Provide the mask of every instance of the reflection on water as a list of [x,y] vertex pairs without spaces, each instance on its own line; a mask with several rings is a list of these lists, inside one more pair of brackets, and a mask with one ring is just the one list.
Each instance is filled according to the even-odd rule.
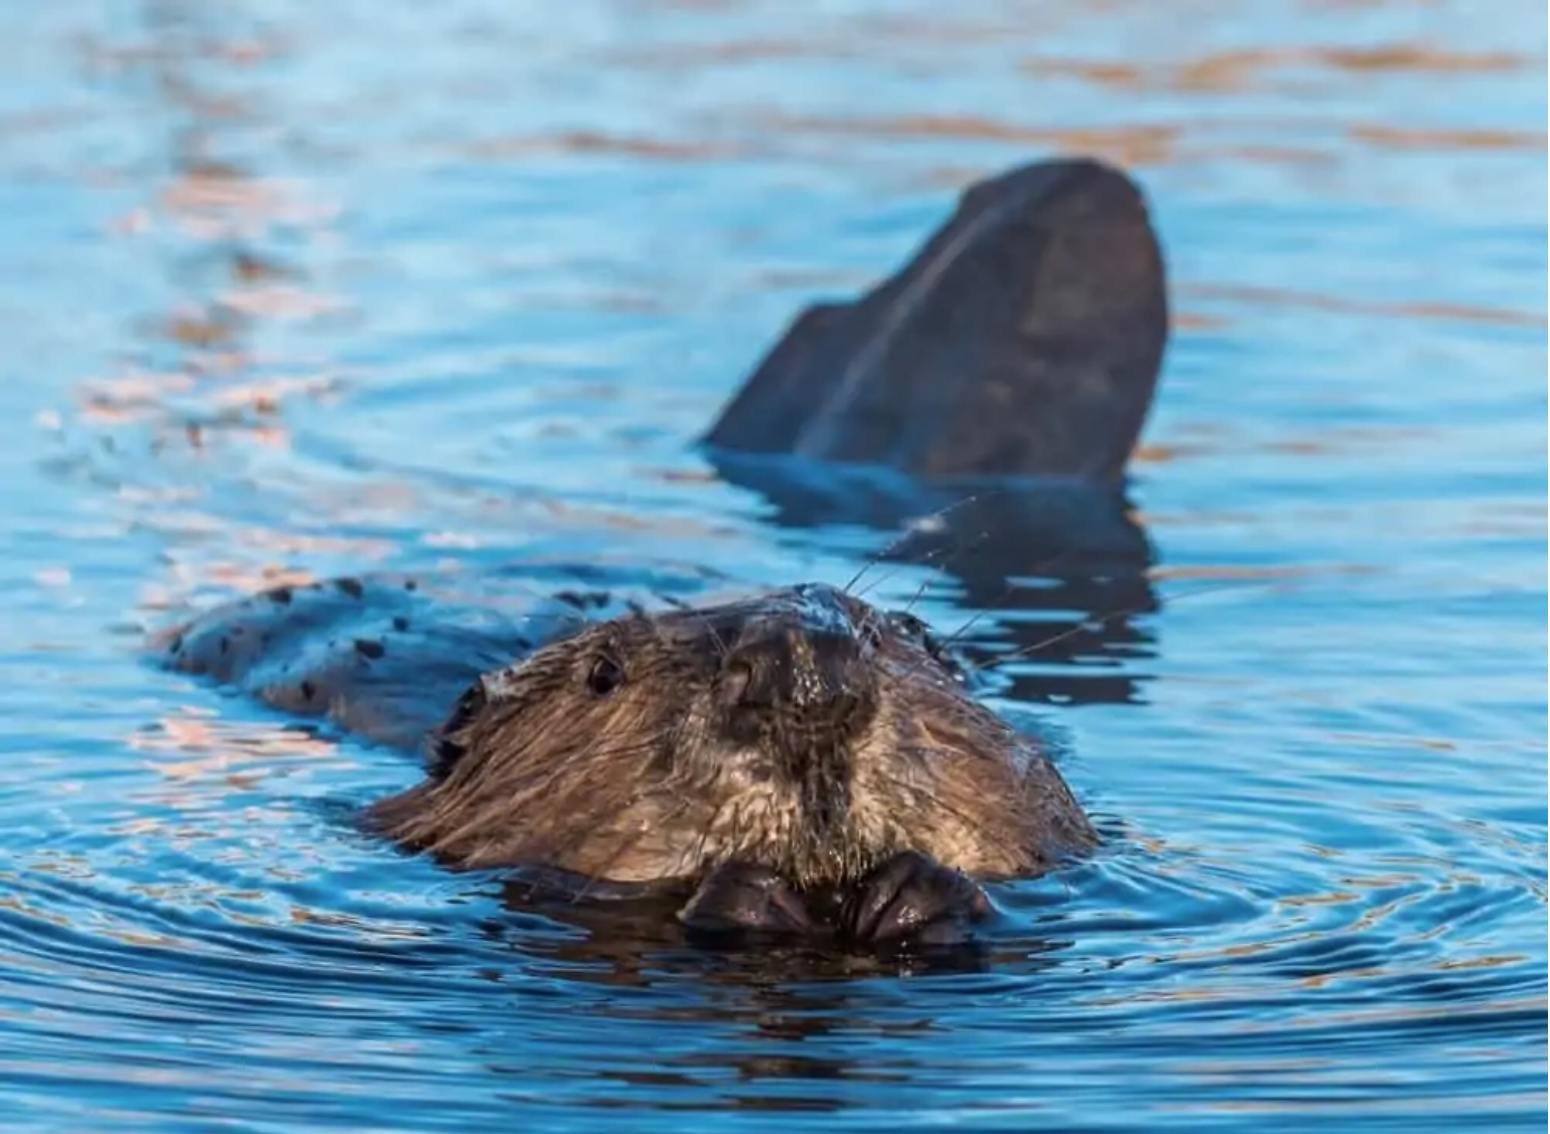
[[[792,468],[789,462],[768,462],[716,455],[717,469],[729,482],[758,491],[775,509],[767,519],[782,527],[819,530],[835,524],[874,528],[885,541],[853,576],[855,592],[864,596],[897,576],[898,564],[930,569],[904,605],[913,605],[947,579],[956,585],[955,605],[970,613],[940,628],[976,665],[987,666],[1024,658],[1052,664],[1046,671],[1013,677],[1005,692],[1023,702],[1121,703],[1135,699],[1138,675],[1117,671],[1126,660],[1150,657],[1148,632],[1138,624],[1159,605],[1150,580],[1154,559],[1152,546],[1121,490],[1070,485],[1004,483],[940,485],[928,492],[902,479],[839,473],[824,467]],[[996,613],[991,625],[971,635],[989,610]]]
[[[11,349],[0,407],[15,428],[0,455],[8,640],[0,804],[0,1098],[9,1130],[395,1129],[673,1127],[687,1110],[728,1129],[965,1124],[989,1128],[1534,1127],[1545,1121],[1544,503],[1544,9],[1524,3],[832,4],[317,5],[152,3],[19,6],[0,52],[0,195],[14,224],[0,252],[0,326]],[[499,606],[545,591],[636,585],[681,596],[820,577],[926,614],[987,668],[997,704],[1047,732],[1108,838],[1102,854],[1054,877],[997,888],[1004,927],[963,955],[879,959],[690,950],[652,903],[560,908],[396,852],[358,833],[356,808],[411,781],[413,766],[142,665],[139,634],[217,596],[373,570],[426,572]],[[713,458],[690,444],[798,308],[851,294],[902,261],[973,179],[1051,151],[1086,151],[1136,169],[1153,197],[1178,306],[1159,402],[1123,495],[955,489],[928,496],[882,480],[789,475]]]

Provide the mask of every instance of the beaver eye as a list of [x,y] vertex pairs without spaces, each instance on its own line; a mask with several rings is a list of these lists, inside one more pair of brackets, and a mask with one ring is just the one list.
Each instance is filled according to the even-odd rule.
[[912,638],[931,656],[940,660],[941,649],[939,641],[931,631],[927,623],[912,614],[904,613],[895,613],[893,617],[896,625],[903,634]]
[[445,730],[450,732],[466,724],[486,707],[488,698],[482,676],[462,694],[444,726]]
[[587,682],[589,690],[596,696],[603,697],[610,694],[625,682],[625,674],[623,668],[612,657],[602,656],[595,660],[588,674]]
[[904,613],[896,613],[894,617],[896,624],[902,632],[914,638],[916,642],[932,659],[950,670],[956,671],[958,667],[954,659],[950,656],[940,640],[927,623],[912,614]]

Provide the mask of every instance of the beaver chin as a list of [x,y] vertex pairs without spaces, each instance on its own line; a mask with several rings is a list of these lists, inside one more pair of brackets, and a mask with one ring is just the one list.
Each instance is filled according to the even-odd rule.
[[717,606],[626,617],[588,627],[480,680],[438,731],[428,780],[372,809],[375,825],[399,841],[460,867],[549,867],[612,883],[692,882],[730,863],[759,867],[803,892],[846,886],[897,854],[919,852],[951,869],[986,878],[1031,873],[1091,843],[1092,831],[1057,772],[1030,743],[973,698],[923,624],[908,616],[889,614],[832,587],[807,585]]

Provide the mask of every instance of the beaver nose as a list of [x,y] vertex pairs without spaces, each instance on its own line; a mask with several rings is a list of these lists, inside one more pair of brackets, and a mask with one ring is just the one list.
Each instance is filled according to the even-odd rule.
[[787,625],[736,644],[728,653],[722,667],[721,691],[725,704],[741,709],[766,710],[790,709],[811,710],[834,704],[850,695],[851,668],[860,655],[856,641],[849,634],[812,632]]

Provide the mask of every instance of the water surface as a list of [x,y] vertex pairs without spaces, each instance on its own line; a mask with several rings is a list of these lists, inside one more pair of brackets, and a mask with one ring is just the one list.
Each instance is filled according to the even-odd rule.
[[[1541,1129],[1546,1117],[1545,24],[1539,5],[1440,3],[651,3],[361,5],[100,3],[14,5],[0,55],[0,337],[0,536],[5,679],[0,688],[0,1113],[12,1131],[810,1128]],[[802,304],[852,293],[901,261],[974,178],[1056,151],[1097,153],[1144,180],[1169,257],[1177,320],[1131,496],[1155,556],[1140,609],[1005,669],[1000,702],[1054,736],[1070,780],[1113,837],[1092,863],[996,892],[1011,921],[978,971],[881,971],[796,957],[708,957],[626,925],[592,931],[507,909],[496,879],[452,875],[354,834],[338,811],[413,781],[413,766],[143,664],[144,630],[266,582],[381,569],[616,578],[845,581],[889,536],[848,524],[793,525],[760,493],[722,481],[688,444]],[[971,634],[984,652],[1074,626],[1112,596],[1036,572]],[[889,565],[871,591],[954,628],[993,601],[950,572]]]

